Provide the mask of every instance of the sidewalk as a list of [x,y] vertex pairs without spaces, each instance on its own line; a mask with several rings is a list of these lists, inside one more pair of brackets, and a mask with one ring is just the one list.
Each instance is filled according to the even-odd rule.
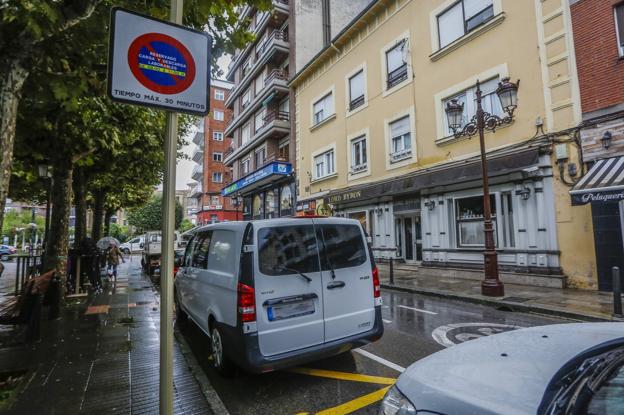
[[[42,322],[42,341],[31,345],[18,344],[6,347],[13,334],[11,327],[0,327],[0,338],[3,344],[0,353],[0,385],[10,372],[19,377],[8,413],[21,414],[158,414],[159,398],[159,297],[152,283],[141,274],[138,261],[135,257],[133,261],[120,266],[118,281],[115,285],[110,284],[104,293],[79,300],[69,300],[60,320]],[[174,413],[179,414],[211,414],[201,389],[187,365],[178,344],[174,341]],[[7,399],[4,393],[0,393],[0,410],[6,409]]]
[[426,268],[419,268],[417,272],[395,269],[394,284],[390,285],[388,264],[379,264],[380,278],[382,288],[448,298],[485,304],[497,307],[504,307],[509,310],[530,312],[555,315],[567,318],[589,321],[607,321],[618,320],[612,316],[613,294],[592,290],[565,289],[537,287],[505,283],[505,297],[495,298],[483,296],[480,292],[480,281],[462,279],[444,278],[428,276]]

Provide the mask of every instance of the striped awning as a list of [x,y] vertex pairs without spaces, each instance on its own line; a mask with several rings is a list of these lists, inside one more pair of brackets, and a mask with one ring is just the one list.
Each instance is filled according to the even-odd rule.
[[573,205],[581,205],[593,202],[617,202],[624,199],[624,156],[605,159],[602,159],[596,162],[587,173],[570,191]]

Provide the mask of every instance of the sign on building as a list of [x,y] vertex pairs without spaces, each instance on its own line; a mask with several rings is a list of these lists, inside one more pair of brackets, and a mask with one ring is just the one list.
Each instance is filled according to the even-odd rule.
[[108,77],[108,93],[111,99],[121,102],[142,105],[198,115],[206,115],[209,111],[209,100],[210,80],[209,73],[210,49],[212,41],[208,34],[171,23],[148,17],[120,8],[113,8],[111,22]]

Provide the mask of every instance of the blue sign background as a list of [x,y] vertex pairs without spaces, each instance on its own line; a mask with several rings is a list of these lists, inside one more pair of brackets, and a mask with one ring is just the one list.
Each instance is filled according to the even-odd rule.
[[289,163],[274,162],[233,183],[222,190],[222,195],[225,196],[229,195],[263,179],[273,174],[282,175],[289,175],[292,171],[292,165]]

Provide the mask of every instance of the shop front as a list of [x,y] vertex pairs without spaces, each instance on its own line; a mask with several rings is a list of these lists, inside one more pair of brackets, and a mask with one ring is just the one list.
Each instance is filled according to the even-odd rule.
[[421,202],[419,197],[403,197],[401,198],[395,198],[393,204],[395,228],[395,244],[397,248],[396,256],[408,263],[420,263],[422,260],[422,243]]

